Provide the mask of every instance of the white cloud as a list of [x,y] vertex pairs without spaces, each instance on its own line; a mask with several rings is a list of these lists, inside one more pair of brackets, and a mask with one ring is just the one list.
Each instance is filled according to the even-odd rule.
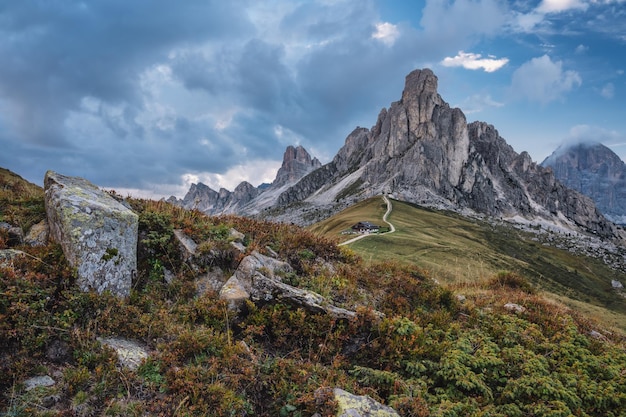
[[597,126],[582,124],[572,127],[564,139],[563,143],[568,145],[588,143],[602,143],[610,147],[615,147],[622,146],[626,140],[626,136],[622,133]]
[[608,83],[600,90],[600,95],[605,98],[608,99],[614,98],[615,90],[614,84],[610,83]]
[[461,66],[467,69],[473,70],[482,69],[486,72],[493,72],[498,70],[509,62],[509,58],[504,58],[496,59],[492,57],[486,58],[482,58],[482,54],[468,53],[461,51],[454,57],[445,57],[441,63],[445,67],[456,67]]
[[581,85],[582,80],[579,74],[575,71],[564,71],[562,61],[553,62],[547,54],[537,58],[534,58],[520,66],[513,74],[511,90],[515,96],[526,98],[531,101],[535,101],[544,104],[561,98],[566,93]]
[[382,23],[378,23],[375,25],[376,31],[372,34],[372,38],[378,40],[382,42],[388,46],[392,46],[400,35],[400,31],[399,31],[397,26],[387,22]]
[[589,5],[585,1],[579,0],[543,0],[536,10],[540,13],[557,13],[575,9],[586,10]]
[[464,100],[462,104],[459,106],[466,115],[483,111],[485,108],[494,107],[498,108],[504,106],[504,103],[496,101],[488,94],[484,95],[476,94],[471,96]]
[[567,12],[575,10],[586,11],[589,6],[588,2],[585,0],[542,0],[542,2],[534,9],[528,13],[518,13],[515,18],[515,23],[518,28],[525,32],[530,32],[542,25],[547,18],[547,15]]
[[589,47],[585,45],[581,44],[576,47],[575,52],[577,54],[581,54],[586,53],[589,49]]

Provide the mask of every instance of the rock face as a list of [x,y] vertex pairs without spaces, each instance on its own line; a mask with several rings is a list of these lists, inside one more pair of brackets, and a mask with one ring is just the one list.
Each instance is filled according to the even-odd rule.
[[279,187],[289,183],[294,183],[310,172],[322,166],[320,162],[317,158],[312,158],[310,154],[301,146],[296,147],[288,146],[284,154],[282,166],[278,171],[272,186]]
[[534,163],[526,151],[519,154],[510,147],[493,126],[482,122],[467,123],[461,109],[450,107],[437,93],[437,78],[430,69],[412,71],[407,77],[402,98],[381,111],[375,125],[370,129],[358,127],[347,137],[345,144],[331,162],[312,172],[281,193],[277,200],[277,205],[284,208],[272,211],[273,219],[305,224],[320,220],[310,213],[317,212],[327,215],[357,201],[383,193],[393,193],[395,198],[410,202],[456,210],[470,209],[474,212],[507,219],[523,218],[528,221],[548,221],[559,225],[609,238],[618,237],[617,227],[603,217],[590,199],[558,182],[553,172]]
[[626,165],[611,149],[599,143],[579,143],[560,147],[541,163],[543,167],[551,167],[557,179],[567,186],[574,189],[591,198],[602,213],[616,223],[626,224]]
[[182,200],[178,200],[173,196],[168,201],[188,209],[197,209],[208,214],[214,215],[235,213],[240,214],[253,214],[274,204],[277,196],[287,187],[294,184],[303,177],[321,166],[320,160],[314,158],[301,146],[296,147],[290,146],[285,151],[282,165],[278,172],[276,177],[272,184],[261,184],[258,188],[245,181],[237,186],[232,192],[223,188],[218,192],[201,183],[191,185],[190,189]]
[[138,215],[86,180],[62,175],[48,170],[44,178],[45,202],[51,237],[62,246],[65,256],[78,273],[77,283],[83,291],[95,290],[100,293],[108,290],[121,297],[129,295],[137,261]]

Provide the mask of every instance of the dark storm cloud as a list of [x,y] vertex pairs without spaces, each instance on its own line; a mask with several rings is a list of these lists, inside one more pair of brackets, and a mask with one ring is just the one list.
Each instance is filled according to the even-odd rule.
[[126,105],[123,124],[108,115],[101,115],[107,126],[120,137],[135,137],[143,135],[141,127],[135,126],[128,132],[122,125],[130,126],[133,115],[143,106],[137,84],[142,70],[160,59],[165,59],[171,49],[182,44],[188,45],[209,39],[235,38],[249,32],[251,27],[244,14],[230,2],[190,1],[179,2],[144,0],[103,0],[86,2],[70,1],[4,1],[0,3],[0,106],[3,111],[0,117],[1,132],[0,145],[6,149],[11,141],[19,141],[22,145],[12,145],[17,149],[29,142],[45,147],[66,147],[71,154],[76,141],[89,140],[69,137],[64,124],[68,112],[78,109],[83,97],[94,97],[105,103]]

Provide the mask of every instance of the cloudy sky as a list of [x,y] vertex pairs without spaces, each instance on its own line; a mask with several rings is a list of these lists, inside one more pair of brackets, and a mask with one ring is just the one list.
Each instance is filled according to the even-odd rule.
[[491,123],[518,152],[526,150],[539,163],[564,141],[594,140],[604,142],[626,160],[626,0],[425,0],[182,0],[90,0],[86,1],[0,0],[0,165],[40,185],[46,169],[84,177],[101,186],[142,195],[183,197],[191,182],[201,181],[212,187],[233,189],[243,179],[255,185],[273,180],[286,145],[301,144],[324,163],[332,158],[355,126],[372,127],[381,108],[400,98],[406,74],[416,68],[431,67],[439,79],[439,92],[445,101],[463,110],[469,121],[480,120]]

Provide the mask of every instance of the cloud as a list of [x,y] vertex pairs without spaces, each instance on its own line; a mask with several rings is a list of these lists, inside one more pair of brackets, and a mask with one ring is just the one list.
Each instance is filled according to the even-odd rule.
[[572,126],[563,141],[564,147],[578,144],[597,143],[601,143],[611,147],[617,147],[623,145],[626,140],[626,135],[617,131],[608,129],[602,127],[584,124]]
[[589,49],[589,47],[585,45],[581,44],[580,44],[576,47],[575,52],[577,54],[582,54],[586,53]]
[[438,33],[439,43],[444,45],[453,40],[493,34],[497,32],[507,20],[507,11],[502,2],[495,0],[462,0],[450,1],[428,0],[422,14],[421,25],[426,33]]
[[486,72],[493,72],[498,70],[509,62],[509,58],[504,58],[496,59],[492,57],[486,58],[482,58],[482,54],[466,53],[460,50],[456,57],[445,57],[441,63],[442,65],[448,67],[456,67],[461,66],[467,69],[473,70],[482,69]]
[[615,87],[613,83],[606,83],[608,84],[604,85],[600,91],[600,95],[605,98],[607,99],[611,99],[614,97],[615,91]]
[[514,96],[545,104],[552,101],[560,99],[566,94],[582,84],[582,79],[578,73],[570,70],[564,71],[562,61],[553,62],[547,54],[537,58],[534,58],[520,66],[513,74],[512,81],[511,90]]
[[498,108],[504,106],[504,103],[495,100],[488,94],[483,95],[481,94],[476,94],[469,97],[462,102],[459,106],[465,114],[479,113],[487,108],[494,107]]
[[540,13],[558,13],[570,10],[586,10],[589,6],[586,1],[580,0],[542,0],[536,11]]
[[514,25],[524,32],[536,32],[540,26],[545,31],[550,24],[545,21],[556,15],[567,12],[576,11],[586,11],[590,4],[585,0],[542,0],[538,6],[530,11],[525,13],[521,12],[514,13],[515,17]]
[[376,31],[372,34],[372,38],[379,40],[385,44],[389,46],[393,45],[397,39],[400,35],[397,25],[386,22],[383,23],[377,23],[375,26]]

